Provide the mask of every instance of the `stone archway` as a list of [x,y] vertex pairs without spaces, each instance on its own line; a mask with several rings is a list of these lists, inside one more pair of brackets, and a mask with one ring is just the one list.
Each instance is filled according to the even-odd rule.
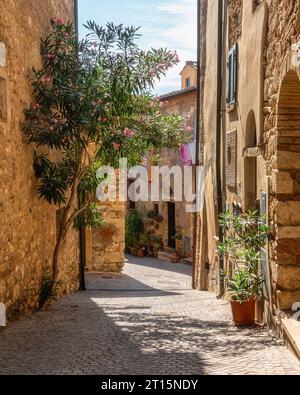
[[290,309],[293,303],[300,300],[300,81],[296,71],[290,70],[283,78],[278,101],[277,120],[277,165],[276,200],[275,220],[276,226],[276,263],[274,269],[274,280],[276,283],[278,307],[282,309]]

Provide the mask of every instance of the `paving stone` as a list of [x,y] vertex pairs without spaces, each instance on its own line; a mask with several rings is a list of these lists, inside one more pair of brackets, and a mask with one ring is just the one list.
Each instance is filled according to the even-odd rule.
[[5,329],[0,331],[0,374],[110,374],[212,374],[252,374],[275,375],[295,374],[300,375],[300,363],[289,350],[268,331],[253,327],[244,329],[235,328],[231,322],[230,308],[227,302],[218,300],[213,294],[191,290],[191,266],[150,259],[130,257],[126,263],[124,274],[106,280],[99,274],[87,274],[87,291],[74,294],[63,299],[46,310],[12,323]]

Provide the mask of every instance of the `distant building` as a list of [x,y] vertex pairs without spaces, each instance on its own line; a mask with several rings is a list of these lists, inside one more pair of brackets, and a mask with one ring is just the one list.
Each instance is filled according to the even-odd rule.
[[[178,258],[182,258],[192,263],[193,240],[193,214],[186,212],[186,201],[178,202],[174,201],[174,191],[172,187],[170,192],[171,200],[168,202],[162,201],[162,190],[160,186],[160,201],[147,203],[139,202],[136,205],[137,210],[144,212],[154,212],[163,217],[163,221],[151,231],[162,238],[163,247],[159,254],[159,257],[166,260],[173,259],[174,253],[177,253]],[[180,114],[184,119],[184,126],[191,129],[191,131],[195,131],[196,121],[196,93],[197,67],[196,63],[188,61],[181,72],[181,89],[161,96],[160,101],[162,105],[162,111],[169,114]],[[195,151],[191,137],[191,143],[185,150],[181,149],[175,150],[166,149],[161,152],[157,161],[150,163],[150,175],[149,179],[150,187],[152,181],[151,164],[159,166],[168,165],[169,167],[176,166],[192,166],[195,162]],[[183,151],[187,152],[187,158],[182,155]]]

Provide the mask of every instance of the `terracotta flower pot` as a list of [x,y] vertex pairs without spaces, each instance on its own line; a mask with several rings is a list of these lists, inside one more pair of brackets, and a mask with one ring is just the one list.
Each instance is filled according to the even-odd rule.
[[140,257],[144,257],[145,255],[145,250],[142,248],[141,248],[137,250],[137,256]]
[[254,300],[256,299],[250,300],[243,303],[242,304],[236,301],[230,300],[233,318],[234,323],[238,326],[247,325],[255,323],[255,308],[256,300]]

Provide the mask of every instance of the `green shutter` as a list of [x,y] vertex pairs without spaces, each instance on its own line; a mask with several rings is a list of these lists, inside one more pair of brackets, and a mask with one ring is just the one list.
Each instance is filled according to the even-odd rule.
[[227,79],[227,101],[228,105],[232,105],[236,103],[237,101],[237,44],[233,44],[235,45],[230,49],[228,56],[227,71],[228,76]]

